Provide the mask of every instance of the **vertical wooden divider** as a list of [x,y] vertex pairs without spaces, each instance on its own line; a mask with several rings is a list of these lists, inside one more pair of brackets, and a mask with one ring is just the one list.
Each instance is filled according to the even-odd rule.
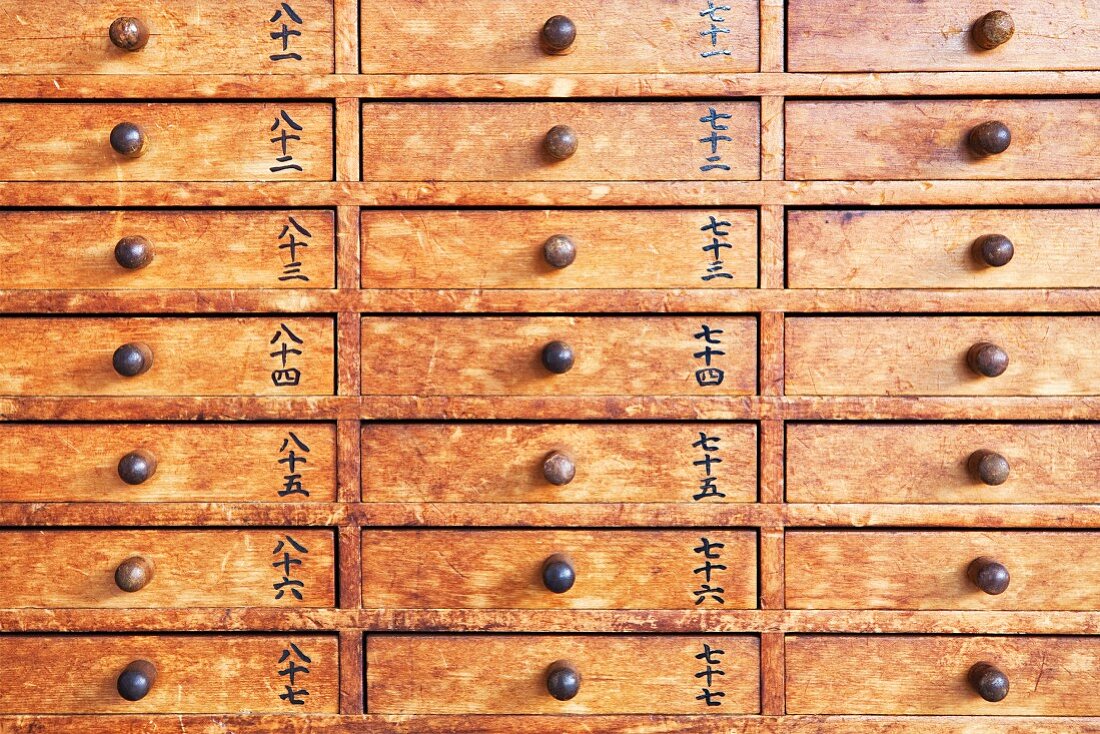
[[333,0],[334,11],[335,47],[335,74],[357,74],[360,67],[359,52],[359,0]]
[[772,72],[783,72],[785,68],[785,0],[760,0],[759,10],[760,14],[760,71],[765,73]]

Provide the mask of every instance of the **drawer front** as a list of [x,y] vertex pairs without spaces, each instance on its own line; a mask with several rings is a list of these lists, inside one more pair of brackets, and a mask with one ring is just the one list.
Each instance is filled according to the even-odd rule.
[[[674,0],[658,3],[636,3],[625,0],[574,0],[554,7],[511,3],[504,0],[488,0],[461,6],[447,0],[397,0],[361,0],[363,73],[502,73],[594,73],[749,72],[759,69],[759,6],[754,0],[728,0],[707,10],[707,4],[684,0]],[[560,11],[571,23],[560,21],[543,30],[550,18]]]
[[0,138],[13,143],[0,147],[1,179],[10,181],[327,181],[333,178],[333,105],[325,103],[274,102],[262,103],[171,103],[0,103]]
[[[1092,144],[1100,134],[1100,99],[962,99],[956,100],[912,99],[863,101],[795,101],[786,103],[786,178],[796,180],[1051,179],[1087,179],[1100,177],[1100,151]],[[998,154],[978,155],[969,140],[975,127],[994,120],[1006,125],[1012,137],[1009,147]]]
[[[337,713],[338,696],[338,643],[335,635],[283,633],[278,635],[44,636],[0,636],[0,651],[11,679],[0,699],[0,714],[106,714]],[[137,661],[151,662],[156,674],[151,686],[147,687],[128,668]],[[140,700],[125,700],[118,688],[124,687],[133,696],[146,690]]]
[[786,465],[787,501],[805,503],[901,503],[986,504],[1096,503],[1100,497],[1100,467],[1092,448],[1100,444],[1100,426],[1093,424],[833,424],[789,424],[787,428]]
[[508,424],[443,424],[371,423],[362,428],[363,501],[369,502],[493,503],[512,502],[557,503],[654,503],[755,502],[757,495],[757,432],[755,424],[566,424],[544,425]]
[[[366,643],[367,673],[367,710],[376,714],[720,714],[758,713],[759,709],[759,640],[749,636],[592,636],[446,635],[442,636],[368,635]],[[579,688],[561,684],[571,671],[580,674]],[[551,684],[560,695],[576,692],[570,700],[559,700],[550,694]]]
[[1100,569],[1088,563],[1073,563],[1072,573],[1066,573],[1070,559],[1094,559],[1100,551],[1100,532],[988,531],[789,531],[786,535],[786,607],[796,609],[1019,610],[1090,611],[1100,605]]
[[[368,102],[363,107],[363,180],[368,181],[545,181],[757,180],[760,173],[758,102],[719,100],[698,102]],[[552,156],[549,147],[561,157],[570,151],[566,140],[550,132],[561,125],[571,129],[576,151],[563,160]],[[434,120],[446,120],[447,135],[430,134],[424,126]]]
[[753,317],[707,316],[699,317],[365,317],[362,321],[362,384],[365,395],[441,395],[747,395],[756,391],[756,321]]
[[1100,211],[1092,209],[996,210],[800,210],[788,214],[788,283],[793,288],[1080,288],[1100,286],[1100,268],[1090,248],[1100,235]]
[[[1100,663],[1100,639],[1091,637],[906,636],[796,635],[786,637],[786,713],[793,714],[977,715],[1094,716],[1100,713],[1100,699],[1081,693],[1081,681],[1091,679]],[[985,661],[1008,677],[1009,695],[996,703],[984,700],[969,681],[970,668]]]
[[715,288],[752,288],[757,286],[757,216],[755,210],[477,211],[408,211],[364,210],[362,214],[362,284],[364,288],[549,289]]
[[334,217],[332,211],[304,210],[280,211],[16,211],[0,212],[0,249],[5,255],[5,267],[0,275],[1,289],[215,289],[332,288],[334,284]]
[[[1100,364],[1079,358],[1091,353],[1100,327],[1100,317],[1021,316],[1015,317],[851,317],[791,318],[786,321],[785,385],[788,395],[928,395],[933,396],[1090,395],[1100,393]],[[999,376],[988,377],[1003,366],[1007,355],[1007,367]]]
[[0,374],[0,394],[24,396],[283,395],[318,395],[334,393],[334,327],[331,317],[281,317],[199,318],[175,317],[33,318],[13,317],[0,319],[0,333],[8,349],[7,367]]
[[363,603],[365,608],[586,609],[691,609],[756,608],[756,533],[723,529],[680,531],[585,531],[541,530],[509,531],[407,530],[368,530],[363,533]]
[[[788,61],[791,72],[922,71],[978,70],[983,71],[1096,69],[1100,37],[1100,4],[1093,0],[1072,4],[1042,2],[1038,0],[1005,0],[992,4],[983,0],[923,0],[917,4],[881,0],[853,3],[842,0],[790,0],[788,7]],[[1014,31],[1005,41],[1006,20],[985,17],[994,8],[1008,14]]]
[[334,539],[332,531],[295,528],[252,530],[60,530],[0,532],[8,561],[0,570],[0,608],[62,608],[325,607],[334,606]]

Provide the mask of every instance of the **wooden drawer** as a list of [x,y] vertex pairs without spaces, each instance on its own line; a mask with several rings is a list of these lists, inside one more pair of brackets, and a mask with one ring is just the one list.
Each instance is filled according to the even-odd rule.
[[[11,679],[0,696],[0,714],[279,713],[337,713],[338,700],[338,643],[335,635],[283,633],[276,635],[192,635],[0,636],[0,653]],[[156,672],[151,688],[143,686],[125,671],[135,661],[151,662]],[[125,700],[118,689],[126,687],[132,697],[147,689],[147,693],[138,700]]]
[[[757,180],[760,174],[759,133],[759,102],[727,100],[685,102],[369,102],[363,105],[363,180],[368,181],[552,181]],[[575,134],[575,153],[558,161],[546,151],[552,129],[567,125]],[[426,126],[445,119],[446,135],[431,134]]]
[[1092,256],[1090,244],[1100,237],[1100,211],[1094,209],[864,210],[798,210],[788,213],[788,283],[793,288],[1080,288],[1100,286],[1100,267]]
[[363,604],[365,608],[592,609],[744,609],[756,607],[756,532],[723,529],[662,531],[486,530],[400,530],[366,530],[363,534]]
[[[0,103],[0,139],[18,142],[0,148],[0,179],[11,181],[327,181],[333,178],[333,105],[326,103],[277,102],[255,103]],[[129,124],[141,132],[111,144],[114,132]],[[122,144],[143,142],[143,154],[129,155],[118,152],[135,150]]]
[[[68,0],[0,0],[0,15],[9,20],[0,31],[0,73],[7,74],[261,74],[321,74],[333,71],[333,0],[292,0],[289,10],[270,0],[146,0],[140,3],[110,0],[75,5]],[[116,20],[137,17],[145,29],[128,33],[125,24],[112,28]]]
[[251,530],[87,530],[0,531],[8,562],[0,568],[0,608],[64,608],[327,607],[334,606],[334,532],[294,528]]
[[268,211],[88,210],[82,211],[0,211],[0,249],[5,253],[4,268],[0,275],[0,289],[183,289],[334,288],[334,212],[315,210]]
[[753,288],[757,286],[757,215],[755,210],[653,210],[433,211],[364,210],[362,214],[362,284],[363,288],[550,289],[716,288]]
[[[334,393],[334,326],[331,317],[286,316],[282,317],[94,317],[12,317],[0,318],[0,335],[7,347],[7,365],[0,375],[0,394],[24,396],[255,395],[321,395]],[[145,366],[146,372],[127,376],[116,369],[116,364],[131,373]]]
[[[1100,364],[1079,357],[1091,353],[1100,327],[1100,316],[1014,316],[998,317],[964,316],[952,317],[798,317],[785,320],[785,382],[787,395],[1085,395],[1100,394]],[[1007,369],[997,377],[986,377],[969,364],[971,354],[981,344],[992,344],[1009,358]],[[987,359],[984,369],[1002,364]]]
[[[364,317],[362,321],[362,390],[368,395],[747,395],[756,391],[756,319],[742,316],[659,317]],[[563,374],[550,371],[547,362],[556,369],[568,368]],[[573,367],[569,367],[568,352],[573,355]]]
[[[1100,699],[1081,693],[1081,680],[1089,680],[1100,664],[1100,637],[904,636],[796,635],[786,637],[786,713],[795,714],[981,715],[1088,716],[1100,715]],[[997,703],[984,700],[968,680],[971,667],[980,662],[991,664],[1009,678],[1009,695]]]
[[786,536],[786,606],[795,609],[1028,610],[1059,611],[1092,611],[1100,606],[1100,569],[1086,562],[1074,564],[1072,573],[1066,573],[1068,559],[1092,559],[1100,552],[1100,532],[984,531],[842,531],[787,531]]
[[492,503],[511,502],[564,503],[636,503],[755,502],[757,497],[757,430],[755,424],[740,423],[570,424],[535,425],[490,423],[437,424],[373,423],[362,426],[363,501],[368,502]]
[[[1100,99],[908,99],[904,100],[868,100],[794,101],[786,103],[786,177],[795,180],[960,179],[1088,179],[1100,177],[1100,151],[1092,143],[1100,134]],[[968,142],[973,128],[990,121],[1004,122],[1011,134],[1011,145],[1000,154],[976,155]]]
[[[795,72],[922,71],[980,70],[985,71],[1096,69],[1100,35],[1100,4],[1093,0],[1073,4],[1044,2],[1040,0],[1004,0],[993,4],[983,0],[927,0],[911,3],[876,0],[854,3],[843,0],[790,0],[787,7],[788,47],[788,68]],[[1006,42],[1003,33],[990,33],[989,22],[1002,29],[1007,25],[1004,20],[983,22],[987,13],[996,9],[1009,14],[1014,32]]]
[[[757,713],[759,709],[759,640],[748,636],[673,636],[603,635],[581,636],[465,635],[422,636],[400,635],[367,635],[367,712],[375,714],[720,714]],[[580,676],[579,688],[560,684],[560,672],[551,683],[551,674],[566,667]],[[576,693],[570,700],[559,700],[549,693],[552,684],[561,696]]]
[[786,465],[787,501],[810,503],[934,503],[959,504],[1010,503],[1025,504],[1058,503],[1096,503],[1100,497],[1100,468],[1093,447],[1100,445],[1100,426],[1093,424],[787,424]]
[[[509,3],[504,0],[486,0],[462,6],[446,0],[361,0],[362,72],[375,74],[394,73],[424,74],[437,73],[596,73],[745,72],[758,71],[759,7],[753,0],[727,0],[707,11],[707,4],[683,0],[671,0],[659,3],[635,3],[628,0],[574,0],[554,6]],[[559,21],[543,32],[548,20],[559,13],[572,21],[574,40],[569,44],[569,23]]]

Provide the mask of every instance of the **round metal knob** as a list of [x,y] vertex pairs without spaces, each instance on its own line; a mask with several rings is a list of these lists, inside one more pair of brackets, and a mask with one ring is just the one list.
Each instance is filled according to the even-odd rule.
[[140,556],[134,556],[123,561],[115,570],[115,583],[120,590],[130,593],[137,592],[146,586],[152,579],[154,571],[154,566],[152,562]]
[[976,239],[973,244],[973,254],[977,260],[991,267],[1002,267],[1010,262],[1014,254],[1014,247],[1012,242],[1005,236],[998,234],[987,234]]
[[573,367],[575,360],[574,352],[567,343],[560,341],[552,341],[543,348],[541,355],[542,364],[547,370],[555,374],[563,374],[567,372]]
[[122,50],[129,52],[137,51],[145,47],[149,39],[150,34],[147,25],[139,19],[134,17],[121,17],[113,21],[109,29],[109,37],[114,46]]
[[560,701],[567,701],[573,698],[578,694],[581,683],[581,676],[578,670],[568,660],[559,660],[549,666],[546,679],[546,687],[551,696]]
[[155,455],[145,449],[139,449],[128,453],[121,458],[118,464],[117,471],[120,478],[129,485],[138,485],[147,481],[155,474],[157,467],[157,461]]
[[576,578],[575,570],[568,557],[559,553],[550,556],[545,560],[542,569],[542,578],[545,588],[556,594],[567,593],[574,585]]
[[578,148],[578,139],[574,130],[566,125],[556,125],[547,132],[544,141],[544,149],[547,155],[556,160],[565,160],[572,156]]
[[972,346],[967,355],[967,363],[971,370],[980,375],[987,377],[998,377],[1006,371],[1009,363],[1008,355],[1000,346],[987,342],[981,342]]
[[1013,20],[1009,14],[1000,10],[995,10],[986,14],[973,25],[971,34],[975,43],[983,49],[993,49],[1007,42],[1013,36],[1015,28]]
[[123,122],[116,125],[110,133],[110,145],[118,154],[130,158],[136,158],[142,156],[146,149],[146,137],[143,129],[135,123]]
[[155,683],[157,676],[156,666],[152,662],[145,660],[138,660],[128,664],[117,679],[117,691],[122,698],[129,701],[139,701],[147,695]]
[[151,242],[142,236],[127,236],[119,240],[115,246],[114,255],[116,262],[123,268],[130,270],[137,270],[145,267],[153,261],[154,255],[154,250]]
[[141,343],[127,343],[117,348],[113,355],[113,367],[120,376],[132,377],[146,373],[153,365],[153,354],[151,349],[148,345]]
[[564,453],[556,451],[549,454],[544,460],[542,469],[545,479],[550,483],[557,486],[568,485],[575,478],[575,465],[572,459]]
[[1000,154],[1009,148],[1011,141],[1011,132],[1005,123],[998,121],[987,121],[974,127],[969,134],[969,144],[973,153],[979,156],[988,156]]
[[570,48],[576,39],[576,27],[572,20],[562,15],[555,15],[547,20],[540,31],[540,45],[546,54],[562,54]]
[[997,486],[1002,484],[1009,478],[1010,466],[1006,458],[998,453],[983,449],[972,452],[968,460],[968,469],[972,476],[988,486]]
[[975,586],[985,593],[991,595],[999,595],[1006,591],[1010,582],[1010,575],[1006,567],[992,558],[983,556],[973,560],[969,565],[967,571],[967,577]]
[[560,269],[567,267],[573,263],[576,257],[576,245],[570,237],[562,234],[556,234],[547,239],[543,246],[543,254],[546,262],[553,267]]
[[968,680],[973,689],[985,700],[991,702],[998,702],[1006,698],[1009,692],[1009,681],[1007,676],[993,665],[987,662],[979,662],[972,666],[968,673]]

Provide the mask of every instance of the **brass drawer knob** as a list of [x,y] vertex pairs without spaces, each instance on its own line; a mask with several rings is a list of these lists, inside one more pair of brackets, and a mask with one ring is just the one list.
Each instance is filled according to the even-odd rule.
[[563,374],[567,372],[574,366],[575,356],[572,347],[563,341],[554,340],[546,344],[541,353],[541,360],[544,367],[549,371],[555,374]]
[[119,240],[115,246],[114,255],[116,262],[123,268],[130,270],[136,270],[144,268],[152,262],[154,257],[154,250],[151,242],[142,236],[126,236]]
[[1000,347],[990,342],[981,342],[972,346],[967,355],[967,363],[971,370],[977,374],[990,378],[999,376],[1006,371],[1009,363],[1008,354]]
[[139,485],[147,481],[155,474],[157,467],[157,459],[153,453],[143,449],[138,449],[128,453],[121,458],[117,467],[117,472],[121,480],[130,485]]
[[157,676],[157,669],[152,662],[145,660],[136,660],[127,665],[117,679],[117,691],[122,698],[128,701],[139,701],[147,695],[155,683]]
[[578,145],[578,139],[574,130],[569,125],[556,125],[547,132],[544,141],[544,149],[547,155],[555,160],[566,160],[576,152]]
[[1006,12],[999,10],[995,10],[986,14],[973,25],[971,34],[975,43],[984,50],[993,49],[1007,42],[1013,36],[1015,28],[1012,17]]
[[974,559],[969,565],[967,571],[967,577],[977,588],[989,595],[999,595],[1006,591],[1010,583],[1010,574],[1006,567],[991,557],[984,556]]
[[139,125],[129,122],[123,122],[116,125],[110,133],[110,145],[120,155],[130,158],[136,158],[142,156],[146,149],[146,136],[143,129]]
[[1004,673],[988,662],[979,662],[972,666],[968,673],[968,680],[973,689],[985,700],[991,702],[998,702],[1004,699],[1009,694],[1009,680]]
[[553,267],[559,269],[566,268],[574,262],[576,257],[576,246],[571,238],[563,234],[556,234],[547,239],[543,246],[543,253],[545,261]]
[[131,593],[137,592],[146,586],[152,579],[154,571],[154,566],[152,562],[140,556],[135,556],[125,560],[119,564],[115,571],[115,582],[117,587],[124,592]]
[[544,562],[542,568],[542,580],[545,588],[556,594],[562,594],[568,592],[574,585],[576,578],[575,569],[567,556],[559,552],[548,557]]
[[561,54],[567,51],[575,41],[576,35],[576,27],[571,19],[563,15],[555,15],[547,20],[540,31],[540,44],[545,53],[552,55]]
[[973,244],[973,252],[975,259],[991,267],[1002,267],[1010,262],[1014,254],[1014,247],[1012,242],[1005,236],[998,234],[987,234],[976,239]]
[[116,348],[112,360],[115,371],[121,376],[132,377],[140,375],[146,372],[153,366],[153,354],[151,349],[148,345],[141,343],[128,343]]
[[989,486],[999,486],[1009,479],[1010,466],[1006,458],[1000,454],[991,450],[980,449],[972,453],[968,459],[968,470],[974,478]]
[[564,453],[555,451],[549,454],[544,460],[542,469],[545,479],[550,483],[557,486],[568,485],[575,478],[575,465],[572,459]]
[[552,697],[560,701],[569,701],[579,693],[581,682],[581,674],[572,663],[566,660],[558,660],[550,665],[547,672],[546,685],[548,691]]
[[140,50],[146,46],[150,35],[147,25],[137,17],[118,17],[111,25],[109,29],[109,36],[112,44],[123,51],[132,52]]
[[1011,141],[1011,132],[1007,125],[1000,121],[988,121],[975,126],[971,131],[968,138],[970,147],[973,153],[983,157],[995,155],[1002,153],[1009,148]]

